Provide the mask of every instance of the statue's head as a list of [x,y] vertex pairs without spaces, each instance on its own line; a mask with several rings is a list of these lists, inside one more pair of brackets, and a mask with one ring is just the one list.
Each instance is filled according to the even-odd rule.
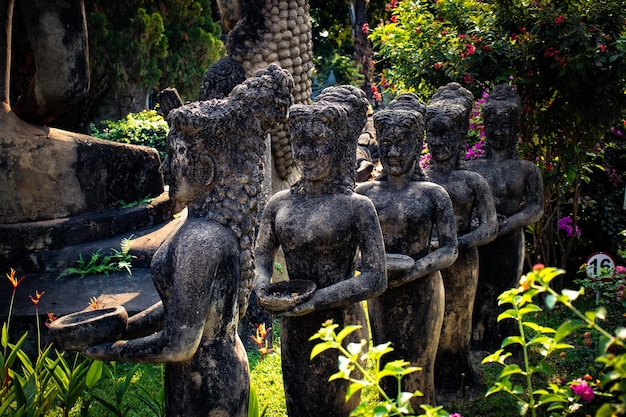
[[252,252],[262,183],[266,133],[275,124],[285,119],[291,100],[292,76],[275,65],[271,65],[235,88],[227,98],[195,102],[179,107],[168,114],[170,129],[167,140],[168,156],[163,162],[161,169],[170,188],[170,197],[181,205],[189,204],[190,210],[189,215],[196,217],[203,217],[229,228],[238,239],[241,250],[241,279],[239,300],[240,318],[245,312],[254,274],[254,258]]
[[458,163],[466,145],[469,119],[474,99],[472,93],[457,83],[450,83],[439,88],[432,98],[430,103],[427,107],[426,138],[433,163],[441,162],[453,159]]
[[417,168],[419,172],[419,159],[421,152],[425,127],[423,114],[425,110],[425,106],[414,93],[405,93],[398,96],[384,109],[374,114],[373,119],[378,143],[379,155],[383,169],[382,173],[383,179],[388,175],[401,175],[408,174],[412,176]]
[[277,64],[271,64],[266,69],[260,70],[255,73],[254,77],[248,78],[245,82],[234,87],[229,96],[231,101],[240,101],[244,103],[251,103],[245,107],[247,112],[245,117],[259,120],[262,130],[266,131],[274,127],[277,123],[286,121],[287,113],[289,107],[293,102],[291,93],[294,87],[294,82],[292,77],[287,71],[282,69]]
[[366,122],[369,103],[363,91],[351,86],[326,87],[311,105],[295,105],[290,108],[288,125],[292,138],[293,151],[296,167],[300,172],[302,179],[292,187],[292,192],[305,193],[310,182],[321,181],[325,182],[325,193],[350,192],[354,189],[355,157],[358,138]]
[[518,92],[514,88],[507,84],[500,84],[495,87],[486,100],[482,108],[482,113],[485,129],[485,134],[488,146],[488,154],[494,150],[509,150],[514,151],[517,141],[518,125],[522,109],[521,99]]

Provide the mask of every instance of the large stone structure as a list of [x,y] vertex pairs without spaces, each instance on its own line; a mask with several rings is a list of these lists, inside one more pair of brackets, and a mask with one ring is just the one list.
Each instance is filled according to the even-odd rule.
[[507,321],[497,323],[497,317],[501,310],[497,304],[497,298],[500,293],[516,285],[522,273],[524,254],[524,227],[538,221],[543,214],[543,185],[540,171],[532,162],[518,159],[516,145],[519,119],[522,109],[520,96],[509,84],[499,84],[493,90],[483,106],[482,113],[484,121],[487,147],[484,158],[467,162],[467,168],[478,172],[489,182],[494,198],[499,224],[497,239],[490,243],[479,248],[480,265],[478,287],[472,321],[472,349],[492,352],[499,348],[503,339],[514,331],[506,328]]
[[188,207],[188,217],[182,225],[165,239],[155,254],[151,266],[154,281],[162,302],[128,319],[128,329],[121,340],[89,346],[84,353],[96,359],[142,362],[165,362],[166,415],[171,416],[201,417],[212,416],[246,417],[249,392],[249,372],[246,353],[237,333],[238,320],[245,312],[254,274],[253,247],[262,181],[266,133],[275,123],[285,119],[291,100],[292,79],[290,75],[276,66],[270,66],[234,89],[227,99],[195,102],[173,110],[169,113],[168,155],[161,168],[170,186],[170,198]]
[[[289,120],[296,166],[302,178],[290,188],[274,194],[267,203],[262,216],[256,245],[257,273],[254,288],[261,306],[267,306],[272,300],[272,293],[266,291],[270,284],[276,251],[282,245],[290,280],[304,280],[315,284],[317,288],[310,299],[292,303],[281,310],[272,309],[272,313],[281,313],[281,355],[287,410],[290,417],[348,416],[351,410],[358,405],[359,396],[355,394],[349,402],[344,401],[348,382],[341,380],[327,381],[337,370],[337,353],[326,351],[310,360],[310,353],[315,343],[309,340],[329,318],[340,327],[359,324],[365,327],[351,335],[350,341],[358,342],[368,337],[365,313],[359,301],[380,294],[386,288],[384,245],[375,210],[370,200],[353,192],[355,168],[354,158],[358,137],[366,121],[367,99],[361,90],[348,86],[326,88],[311,105],[291,106]],[[286,290],[287,298],[298,294]],[[361,257],[359,266],[355,260],[358,252]],[[357,267],[361,275],[355,276]]]
[[[409,255],[415,262],[413,268],[408,272],[393,276],[389,275],[389,287],[381,296],[368,300],[368,307],[374,345],[391,341],[394,350],[383,358],[385,362],[398,359],[403,359],[423,369],[403,377],[402,390],[409,392],[420,391],[425,395],[413,398],[412,403],[415,409],[421,404],[435,404],[435,389],[434,382],[435,360],[444,314],[444,288],[440,270],[453,264],[457,257],[457,236],[454,212],[450,198],[444,188],[429,181],[418,164],[424,135],[424,106],[413,93],[399,95],[385,110],[374,114],[374,121],[383,171],[379,180],[363,183],[357,188],[357,192],[369,197],[376,207],[383,232],[386,253]],[[384,389],[393,399],[397,396],[397,382],[394,377],[381,380]],[[436,249],[431,249],[431,238],[437,235]]]
[[[451,198],[457,225],[459,255],[454,264],[441,270],[445,291],[445,312],[435,367],[435,383],[438,398],[442,399],[462,393],[466,387],[475,387],[483,382],[470,362],[470,349],[471,319],[478,282],[478,247],[495,240],[498,225],[493,198],[488,182],[475,172],[463,169],[463,163],[470,113],[473,103],[473,94],[456,83],[451,83],[438,89],[427,108],[426,138],[432,162],[427,171],[430,180],[445,188]],[[471,224],[474,218],[477,224]]]
[[[0,268],[13,267],[25,272],[37,272],[61,269],[69,265],[52,264],[50,254],[68,244],[74,245],[103,239],[124,233],[130,234],[138,228],[158,224],[171,216],[171,208],[167,199],[162,199],[151,208],[144,210],[141,220],[114,206],[120,201],[131,202],[163,194],[163,181],[158,171],[160,162],[156,149],[118,144],[45,126],[79,99],[89,86],[89,77],[86,22],[82,0],[9,0],[0,2],[0,20],[5,27],[0,33],[0,90],[2,101],[0,109],[0,231]],[[15,1],[19,2],[33,52],[36,71],[29,87],[14,103],[10,102],[10,81],[12,25]]]

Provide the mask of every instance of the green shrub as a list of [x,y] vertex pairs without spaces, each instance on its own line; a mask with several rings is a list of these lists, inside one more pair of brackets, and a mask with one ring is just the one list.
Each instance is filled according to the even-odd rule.
[[169,129],[168,125],[164,118],[154,110],[145,110],[138,113],[130,113],[124,119],[117,121],[106,120],[102,122],[103,130],[99,130],[94,124],[90,125],[91,136],[112,141],[123,143],[146,146],[156,148],[162,161],[167,156],[166,147],[166,139]]

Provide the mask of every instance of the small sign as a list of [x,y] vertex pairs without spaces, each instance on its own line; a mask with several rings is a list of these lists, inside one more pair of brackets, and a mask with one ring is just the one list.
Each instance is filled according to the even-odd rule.
[[586,264],[586,273],[588,277],[592,278],[596,278],[601,275],[605,275],[608,273],[612,274],[615,268],[616,264],[614,259],[609,254],[602,252],[598,252],[593,254],[587,259]]

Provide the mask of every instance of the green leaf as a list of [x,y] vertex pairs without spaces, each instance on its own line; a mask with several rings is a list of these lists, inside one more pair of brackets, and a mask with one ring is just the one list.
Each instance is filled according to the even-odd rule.
[[338,333],[336,338],[337,342],[342,343],[345,338],[350,334],[362,328],[362,326],[358,325],[347,325]]
[[511,375],[518,374],[525,375],[527,374],[523,371],[521,369],[518,365],[514,364],[512,364],[504,367],[500,373],[498,378],[502,378]]
[[368,381],[359,380],[361,381],[356,381],[351,383],[348,387],[346,391],[345,400],[346,402],[350,400],[352,396],[356,394],[361,390],[369,385],[371,385],[366,382]]
[[103,365],[102,361],[96,360],[89,366],[89,368],[86,375],[85,384],[88,390],[94,389],[94,387],[101,378],[102,374],[102,369]]
[[554,342],[558,342],[562,340],[568,336],[573,332],[585,326],[585,324],[578,320],[568,320],[561,324],[558,328],[554,337]]
[[503,348],[512,344],[516,343],[522,346],[524,346],[525,342],[523,338],[520,336],[509,336],[504,339],[501,345],[502,349]]
[[335,348],[336,344],[334,342],[330,341],[326,341],[326,342],[319,343],[314,346],[311,352],[310,359],[314,359],[313,358],[326,350]]

